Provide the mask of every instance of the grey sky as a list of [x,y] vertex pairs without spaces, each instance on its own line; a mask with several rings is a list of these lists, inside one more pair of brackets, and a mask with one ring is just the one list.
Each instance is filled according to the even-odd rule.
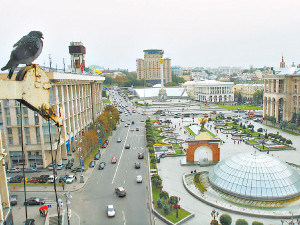
[[292,62],[300,63],[300,0],[175,0],[101,0],[97,1],[59,0],[44,1],[38,0],[13,0],[1,2],[0,17],[0,26],[1,30],[0,41],[0,67],[4,66],[8,59],[14,43],[31,30],[41,30],[44,34],[44,49],[36,63],[49,65],[49,53],[52,57],[53,65],[62,68],[62,57],[69,64],[68,46],[70,41],[82,41],[87,48],[86,65],[96,64],[109,68],[127,68],[135,71],[135,58],[142,58],[144,49],[155,48],[164,49],[166,57],[172,58],[172,65],[191,66],[238,66],[249,67],[249,65],[260,66],[279,66],[282,52],[289,66]]

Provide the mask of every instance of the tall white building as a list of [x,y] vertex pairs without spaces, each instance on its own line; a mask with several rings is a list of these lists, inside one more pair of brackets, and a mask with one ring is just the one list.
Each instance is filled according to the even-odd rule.
[[[105,78],[100,76],[96,76],[73,74],[69,74],[51,72],[46,73],[50,80],[52,87],[50,90],[50,103],[58,114],[60,106],[63,109],[64,117],[60,143],[57,154],[57,163],[67,159],[67,153],[70,151],[72,143],[81,132],[86,130],[89,125],[102,113],[102,83]],[[23,113],[23,124],[24,126],[23,139],[25,155],[25,163],[26,167],[30,167],[35,166],[39,168],[44,168],[52,162],[49,129],[48,122],[41,117],[40,115],[24,106],[22,109]],[[22,158],[21,145],[22,141],[21,134],[21,117],[20,113],[19,102],[12,100],[3,100],[1,103],[1,115],[3,123],[4,135],[4,147],[9,155],[8,167],[19,167],[23,162]],[[53,125],[51,126],[52,146],[53,150],[57,150],[58,136],[58,129]],[[7,74],[1,74],[0,79],[6,79]]]
[[138,80],[145,79],[147,83],[149,83],[156,84],[161,83],[161,78],[160,61],[162,58],[163,62],[163,74],[164,84],[166,84],[173,81],[172,80],[172,79],[171,59],[167,58],[163,58],[164,51],[163,50],[155,49],[147,49],[149,50],[144,50],[144,59],[138,59],[136,60],[137,68],[137,78]]

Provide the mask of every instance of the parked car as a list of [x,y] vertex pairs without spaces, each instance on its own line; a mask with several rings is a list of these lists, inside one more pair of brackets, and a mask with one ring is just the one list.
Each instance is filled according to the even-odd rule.
[[122,187],[119,187],[115,188],[115,190],[116,194],[120,197],[122,197],[126,196],[126,192],[124,188]]
[[10,202],[11,206],[13,206],[17,205],[18,201],[18,196],[16,195],[10,195]]
[[59,178],[59,183],[63,182],[62,181],[66,182],[66,180],[68,177],[68,175],[61,175]]
[[13,177],[6,177],[7,183],[11,183],[10,182],[12,178]]
[[56,170],[57,169],[58,170],[62,170],[63,166],[62,164],[57,164]]
[[27,182],[30,183],[38,183],[38,177],[33,177]]
[[138,169],[140,169],[140,163],[138,162],[135,163],[135,168]]
[[72,172],[76,171],[77,172],[81,172],[85,171],[86,168],[84,167],[75,167],[77,168],[73,168],[72,171]]
[[76,179],[75,175],[67,175],[67,178],[65,182],[68,184],[75,182],[74,181],[75,179],[76,181]]
[[96,164],[95,161],[91,161],[89,165],[89,168],[91,168],[95,167]]
[[136,179],[137,183],[142,183],[142,175],[137,175]]
[[[26,183],[32,178],[27,177],[25,177],[25,183]],[[24,183],[24,178],[22,178],[21,183]]]
[[54,179],[57,180],[57,176],[53,177],[55,176],[51,175],[48,177],[48,183],[54,183]]
[[10,183],[21,183],[21,182],[23,178],[23,176],[19,175],[17,175],[15,176],[10,179]]
[[110,217],[114,217],[115,215],[115,210],[113,205],[108,205],[107,208],[107,216]]
[[99,167],[99,170],[105,169],[104,168],[106,164],[105,162],[101,162],[99,165],[98,169]]
[[107,146],[107,143],[105,142],[104,142],[101,147],[104,148],[108,147]]
[[73,165],[73,163],[67,163],[65,166],[66,171],[68,169],[72,169]]
[[94,160],[99,160],[101,156],[101,154],[99,153],[97,153],[94,158]]
[[32,198],[28,198],[24,203],[24,205],[41,205],[45,204],[45,200],[37,197],[30,197]]
[[48,165],[48,170],[53,170],[53,164],[52,163]]
[[8,173],[18,173],[22,170],[19,168],[10,168],[12,169],[8,169],[7,172]]
[[144,157],[144,153],[138,153],[138,159],[143,159]]
[[114,164],[117,162],[117,158],[116,157],[112,157],[111,163]]
[[48,179],[50,175],[39,175],[41,176],[37,179],[38,183],[47,183]]
[[38,172],[38,169],[34,167],[27,167],[29,168],[25,168],[24,171],[25,172],[29,173],[34,172]]
[[125,147],[125,149],[130,149],[130,144],[126,144]]

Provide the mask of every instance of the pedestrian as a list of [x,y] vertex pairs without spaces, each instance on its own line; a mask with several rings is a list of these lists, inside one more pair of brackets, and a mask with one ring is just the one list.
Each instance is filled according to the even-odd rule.
[[75,173],[75,182],[77,182],[77,177]]
[[196,173],[196,169],[195,168],[194,173]]
[[191,171],[191,175],[193,172],[194,171]]
[[65,182],[63,181],[61,183],[62,185],[63,191],[65,187]]
[[235,139],[234,141],[234,145],[236,143]]

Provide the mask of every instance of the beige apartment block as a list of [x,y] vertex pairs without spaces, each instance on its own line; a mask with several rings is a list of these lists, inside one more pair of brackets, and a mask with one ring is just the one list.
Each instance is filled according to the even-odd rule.
[[264,84],[238,84],[234,85],[234,92],[240,92],[243,97],[247,98],[247,100],[252,100],[253,98],[254,93],[258,90],[263,90],[264,88]]
[[162,58],[163,62],[163,72],[164,84],[171,82],[172,82],[172,76],[171,59],[167,58],[163,58],[164,51],[162,50],[154,49],[150,49],[148,50],[144,50],[144,59],[138,59],[136,60],[137,68],[137,78],[138,80],[145,79],[147,83],[158,84],[156,83],[161,83],[161,76],[160,61]]
[[264,76],[264,103],[263,108],[264,116],[275,116],[278,122],[285,120],[290,121],[294,112],[300,113],[300,68],[292,67],[290,68],[279,68],[271,70],[271,74]]
[[[58,146],[58,128],[52,123],[49,130],[49,123],[38,114],[24,106],[22,108],[22,114],[21,116],[19,102],[12,100],[5,100],[1,101],[1,115],[3,123],[4,137],[4,147],[8,153],[9,157],[8,163],[8,167],[18,167],[24,163],[26,167],[31,167],[46,168],[52,161],[50,139],[50,131],[51,133],[52,148],[55,154],[57,148],[57,163],[61,163],[63,160],[67,160],[67,153],[71,150],[72,146],[82,131],[86,131],[89,126],[101,113],[103,109],[102,100],[102,83],[105,78],[101,76],[93,76],[81,74],[72,74],[51,72],[46,73],[50,80],[52,87],[50,90],[50,102],[57,114],[61,107],[64,114],[63,125],[61,129],[60,145]],[[21,151],[22,136],[21,135],[21,117],[23,114],[23,139],[25,155],[25,159],[23,162]],[[7,74],[1,74],[0,79],[6,79]]]

